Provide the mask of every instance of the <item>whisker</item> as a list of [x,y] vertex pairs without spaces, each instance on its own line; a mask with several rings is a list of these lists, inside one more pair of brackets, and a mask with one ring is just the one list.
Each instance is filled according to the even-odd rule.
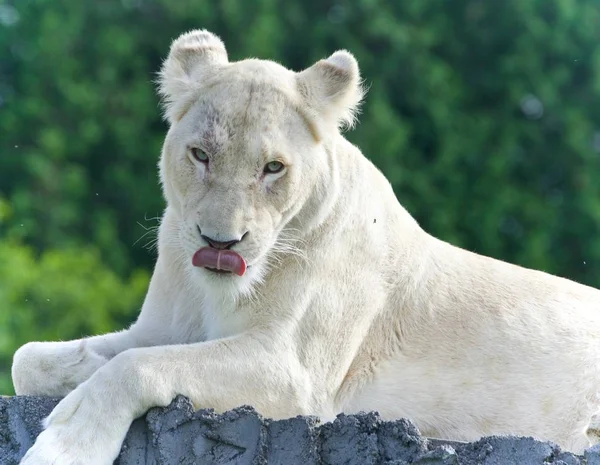
[[145,227],[138,222],[139,225],[143,228],[145,229],[145,233],[140,237],[133,243],[134,246],[141,240],[143,239],[150,234],[156,233],[157,229],[158,231],[158,226],[155,226],[148,228]]

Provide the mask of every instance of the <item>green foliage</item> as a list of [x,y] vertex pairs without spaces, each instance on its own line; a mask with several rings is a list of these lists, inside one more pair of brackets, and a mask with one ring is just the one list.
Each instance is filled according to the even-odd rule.
[[[217,2],[153,0],[110,0],[82,2],[71,0],[25,0],[0,2],[0,230],[4,260],[0,262],[0,292],[11,294],[0,305],[0,344],[0,370],[6,370],[15,345],[31,339],[72,337],[119,327],[141,302],[141,280],[133,270],[151,269],[153,258],[138,240],[163,209],[155,168],[165,131],[152,81],[171,40],[185,30],[204,26],[223,37],[232,60],[253,56],[274,59],[296,70],[343,47],[356,54],[369,89],[360,126],[347,136],[387,174],[400,200],[430,233],[474,251],[600,287],[600,61],[600,7],[597,0],[482,0],[424,1],[342,0],[332,1],[224,0]],[[36,274],[43,264],[49,276]]]

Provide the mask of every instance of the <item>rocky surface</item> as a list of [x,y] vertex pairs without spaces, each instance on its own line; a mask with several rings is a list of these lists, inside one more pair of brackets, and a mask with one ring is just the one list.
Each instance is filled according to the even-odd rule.
[[[600,465],[600,447],[591,447],[582,457],[561,451],[556,445],[527,438],[503,437],[489,437],[470,444],[423,438],[413,424],[406,420],[383,422],[376,413],[353,415],[339,415],[334,422],[322,424],[314,417],[298,417],[286,420],[275,421],[264,419],[250,407],[241,407],[220,415],[210,410],[194,411],[191,403],[185,397],[178,397],[169,407],[152,409],[146,416],[134,422],[123,445],[121,453],[115,464],[122,465],[226,465],[291,465],[295,464],[310,465],[476,465],[543,465]],[[31,397],[1,397],[0,402],[0,465],[16,465],[41,431],[40,422],[57,403],[58,399]]]

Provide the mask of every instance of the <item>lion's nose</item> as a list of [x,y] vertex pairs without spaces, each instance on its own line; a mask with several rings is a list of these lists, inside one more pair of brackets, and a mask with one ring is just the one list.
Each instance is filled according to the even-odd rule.
[[242,235],[239,239],[233,239],[222,241],[224,240],[218,240],[207,236],[201,233],[199,226],[198,229],[200,232],[200,236],[208,243],[210,247],[221,250],[229,249],[236,244],[242,241],[246,236],[247,232]]
[[240,242],[239,240],[219,241],[215,240],[204,235],[200,236],[213,248],[222,250],[231,248],[236,243]]

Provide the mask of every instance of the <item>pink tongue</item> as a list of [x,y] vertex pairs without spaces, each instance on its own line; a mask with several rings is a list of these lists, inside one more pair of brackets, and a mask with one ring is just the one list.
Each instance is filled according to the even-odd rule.
[[209,247],[203,247],[195,253],[192,259],[192,264],[197,267],[207,267],[219,270],[232,272],[240,276],[244,274],[246,270],[246,262],[239,254],[231,250],[220,250]]

